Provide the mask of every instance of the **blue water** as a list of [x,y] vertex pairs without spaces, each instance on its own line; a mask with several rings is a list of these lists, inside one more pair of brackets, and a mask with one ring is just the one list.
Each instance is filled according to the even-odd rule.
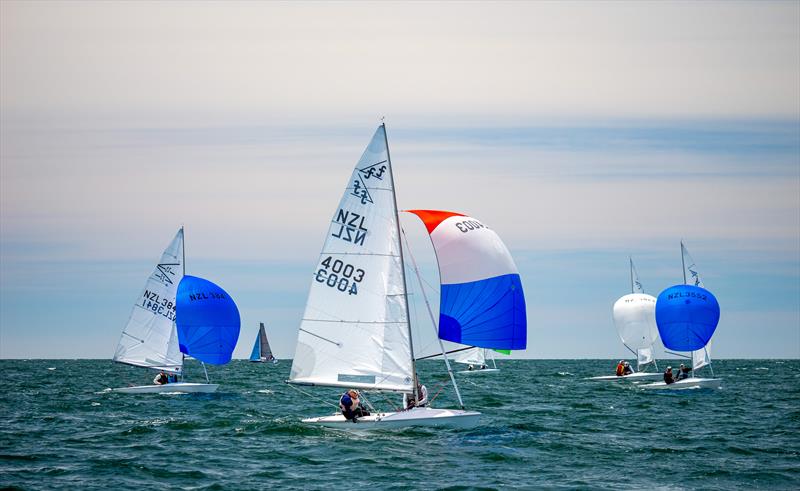
[[[715,360],[714,371],[724,379],[722,390],[646,393],[626,383],[592,383],[582,378],[612,372],[615,360],[500,361],[501,372],[462,379],[461,386],[468,408],[483,412],[481,426],[468,430],[423,429],[346,432],[306,427],[299,418],[330,413],[339,390],[312,388],[313,399],[283,384],[291,363],[283,361],[277,366],[239,361],[209,370],[212,380],[222,384],[218,393],[210,395],[125,395],[106,392],[106,388],[148,383],[153,374],[105,360],[2,360],[0,366],[3,383],[0,415],[0,485],[31,489],[249,489],[278,487],[282,489],[486,489],[508,487],[530,488],[605,489],[800,489],[800,360]],[[439,361],[421,362],[419,371],[433,398],[445,380]],[[435,401],[435,407],[456,407],[452,390],[447,386]],[[371,402],[386,409],[397,402],[397,395],[372,395]],[[190,374],[200,382],[201,368],[189,365]]]

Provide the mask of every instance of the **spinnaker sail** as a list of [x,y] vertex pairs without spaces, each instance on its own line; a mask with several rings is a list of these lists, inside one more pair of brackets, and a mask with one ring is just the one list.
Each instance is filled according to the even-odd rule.
[[527,336],[527,325],[525,299],[518,270],[506,246],[495,232],[477,219],[458,213],[434,210],[408,210],[423,221],[431,238],[438,262],[440,278],[440,297],[439,338],[464,345],[495,349],[522,350],[526,348]]
[[227,292],[217,285],[205,279],[185,274],[179,285],[177,293],[177,316],[176,320],[180,351],[206,363],[215,364],[224,364],[229,362],[239,336],[240,328],[240,315],[236,305]]

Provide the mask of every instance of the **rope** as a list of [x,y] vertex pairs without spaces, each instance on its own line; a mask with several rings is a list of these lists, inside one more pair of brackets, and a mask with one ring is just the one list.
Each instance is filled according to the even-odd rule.
[[430,399],[428,404],[431,405],[439,395],[442,391],[449,383],[449,381],[445,381],[439,388],[434,397]]
[[307,392],[292,384],[287,384],[288,386],[301,393],[311,398],[321,402],[327,405],[330,405],[334,407],[338,410],[339,409],[339,405],[326,400]]

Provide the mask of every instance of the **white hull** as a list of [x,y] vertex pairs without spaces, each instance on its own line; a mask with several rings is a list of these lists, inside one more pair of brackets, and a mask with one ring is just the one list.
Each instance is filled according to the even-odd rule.
[[717,378],[710,379],[708,378],[702,378],[692,377],[690,378],[681,380],[668,385],[664,382],[660,382],[648,384],[640,385],[637,387],[647,390],[676,390],[697,389],[701,389],[705,388],[710,389],[719,389],[721,385],[721,379]]
[[622,376],[611,375],[607,376],[600,376],[588,378],[588,380],[599,381],[613,381],[626,380],[631,381],[654,380],[663,379],[663,374],[659,373],[645,372],[636,372],[631,374]]
[[357,419],[355,423],[345,419],[342,414],[312,418],[302,419],[304,423],[331,428],[348,429],[396,428],[416,426],[439,426],[457,428],[470,428],[477,425],[481,414],[474,411],[443,409],[436,409],[424,407],[398,412],[375,413]]
[[487,369],[482,369],[466,370],[455,372],[458,374],[469,374],[490,373],[495,373],[500,371],[500,369],[494,368],[485,368]]
[[114,392],[133,394],[171,393],[211,393],[217,390],[219,384],[188,383],[179,382],[160,385],[152,385],[117,388],[111,389]]

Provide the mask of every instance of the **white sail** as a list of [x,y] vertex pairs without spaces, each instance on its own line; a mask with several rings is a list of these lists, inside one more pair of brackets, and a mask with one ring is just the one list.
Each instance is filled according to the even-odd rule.
[[474,347],[473,348],[452,353],[452,357],[455,362],[463,364],[470,364],[479,367],[485,364],[486,358],[484,348]]
[[650,348],[658,337],[658,330],[655,319],[655,310],[656,298],[650,295],[637,293],[632,293],[624,296],[617,300],[613,307],[612,315],[620,338],[627,347],[634,351],[644,348]]
[[682,242],[681,243],[682,256],[683,262],[685,283],[699,287],[704,288],[702,280],[699,274],[698,269],[693,259]]
[[693,370],[697,370],[711,363],[710,354],[710,344],[703,348],[696,350],[692,352],[692,364]]
[[310,290],[299,334],[289,382],[300,384],[378,389],[413,392],[412,353],[408,323],[405,285],[402,268],[401,250],[393,181],[384,127],[380,126],[354,169],[340,202],[334,213],[318,263],[312,276]]
[[155,269],[148,279],[132,310],[129,320],[123,331],[113,359],[118,362],[139,366],[172,371],[180,371],[182,364],[182,357],[179,350],[177,334],[174,324],[175,318],[175,302],[178,285],[183,275],[183,229],[181,229],[164,252]]
[[637,349],[637,363],[638,367],[645,365],[654,361],[654,358],[652,346],[649,347]]

